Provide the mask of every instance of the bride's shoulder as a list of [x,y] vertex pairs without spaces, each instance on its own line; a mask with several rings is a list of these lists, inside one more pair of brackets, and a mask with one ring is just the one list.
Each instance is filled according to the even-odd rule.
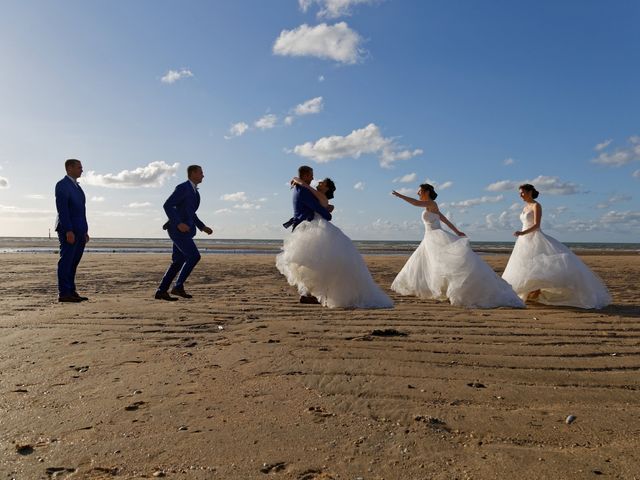
[[435,213],[439,213],[439,208],[437,203],[433,200],[427,200],[425,207],[428,212]]

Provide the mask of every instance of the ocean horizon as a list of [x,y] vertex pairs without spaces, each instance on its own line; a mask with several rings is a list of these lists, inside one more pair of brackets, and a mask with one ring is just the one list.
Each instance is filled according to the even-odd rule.
[[[85,253],[121,253],[125,254],[138,253],[171,253],[173,244],[169,238],[104,238],[98,237],[91,240],[85,249]],[[283,243],[283,239],[216,239],[198,238],[196,241],[202,254],[256,254],[273,255],[280,252]],[[58,239],[52,236],[51,238],[43,237],[0,237],[0,253],[23,253],[27,254],[58,253]],[[352,240],[362,255],[403,255],[412,253],[419,244],[420,240]],[[640,243],[600,242],[562,242],[576,253],[585,254],[640,254]],[[473,250],[481,254],[509,254],[515,242],[495,241],[470,241]]]

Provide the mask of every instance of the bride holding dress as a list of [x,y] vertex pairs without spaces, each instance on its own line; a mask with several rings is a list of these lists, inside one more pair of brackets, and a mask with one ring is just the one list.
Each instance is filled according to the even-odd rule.
[[587,309],[602,308],[611,302],[611,297],[602,280],[589,269],[568,247],[541,231],[542,207],[535,199],[540,195],[533,185],[524,184],[519,187],[521,199],[526,203],[520,216],[523,226],[521,230],[514,233],[517,239],[507,265],[502,276],[523,300],[529,300],[550,305],[572,306]]
[[[422,217],[425,228],[423,240],[408,260],[391,285],[391,289],[403,295],[412,295],[427,299],[443,300],[448,299],[452,305],[479,308],[491,308],[504,306],[523,308],[524,304],[507,282],[500,278],[471,248],[468,239],[439,210],[435,199],[438,195],[430,184],[421,184],[418,193],[419,200],[401,194],[395,191],[391,193],[414,206],[423,208]],[[442,229],[441,222],[445,223],[456,235]]]

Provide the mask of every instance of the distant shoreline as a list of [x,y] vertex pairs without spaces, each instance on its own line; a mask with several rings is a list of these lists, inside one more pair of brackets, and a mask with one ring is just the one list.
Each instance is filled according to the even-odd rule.
[[[283,240],[279,239],[220,239],[196,238],[202,254],[253,254],[274,255],[280,252]],[[93,238],[86,248],[86,253],[137,253],[162,254],[171,252],[171,241],[166,238]],[[20,253],[25,254],[58,253],[58,242],[56,236],[49,239],[45,237],[0,237],[0,253]],[[412,253],[420,242],[416,240],[355,240],[354,243],[363,255],[406,255]],[[640,243],[607,243],[603,242],[581,243],[565,243],[578,255],[640,255]],[[513,242],[472,242],[472,247],[477,253],[489,255],[503,255],[510,254],[513,247]]]

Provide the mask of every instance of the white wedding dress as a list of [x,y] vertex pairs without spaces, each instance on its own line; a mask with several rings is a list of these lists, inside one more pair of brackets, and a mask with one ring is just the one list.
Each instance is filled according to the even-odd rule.
[[507,282],[501,279],[471,248],[467,238],[457,236],[442,229],[438,214],[425,210],[422,215],[425,231],[423,240],[408,260],[391,285],[391,289],[403,295],[413,295],[426,299],[449,300],[452,305],[479,308],[491,308],[504,306],[523,308],[524,304]]
[[362,257],[352,242],[339,228],[316,215],[314,220],[301,222],[284,242],[283,250],[276,258],[276,267],[285,276],[290,284],[297,287],[301,295],[310,294],[318,298],[321,304],[328,307],[359,308],[393,308],[393,302],[374,281]]
[[[524,300],[531,291],[542,290],[536,302],[551,305],[571,306],[590,309],[603,307],[611,303],[611,296],[601,279],[596,275],[567,247],[539,229],[518,237],[502,278],[510,283],[518,295]],[[530,208],[520,214],[520,218],[523,224],[523,230],[531,227],[534,223],[534,212]]]

